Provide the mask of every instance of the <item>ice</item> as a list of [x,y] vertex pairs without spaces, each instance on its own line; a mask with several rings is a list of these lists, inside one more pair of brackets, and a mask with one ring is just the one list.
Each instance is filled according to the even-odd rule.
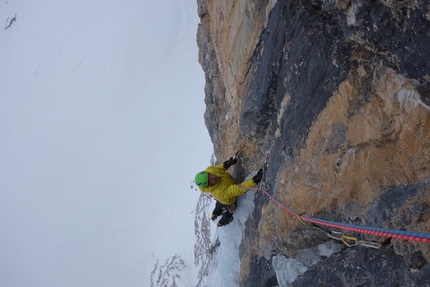
[[343,249],[344,245],[335,241],[336,240],[331,240],[312,248],[305,249],[298,251],[295,259],[288,258],[281,253],[273,257],[272,262],[273,269],[275,270],[279,286],[286,286],[293,281],[299,276],[308,270],[309,267],[317,263],[324,257],[329,257],[333,254],[339,252]]
[[239,247],[241,242],[246,220],[247,220],[254,209],[255,205],[254,203],[255,191],[252,190],[238,198],[238,207],[234,214],[234,221],[226,227],[218,227],[216,233],[221,244],[216,253],[214,253],[211,270],[208,277],[209,287],[226,286],[232,287],[239,286],[239,282],[238,281],[240,269]]

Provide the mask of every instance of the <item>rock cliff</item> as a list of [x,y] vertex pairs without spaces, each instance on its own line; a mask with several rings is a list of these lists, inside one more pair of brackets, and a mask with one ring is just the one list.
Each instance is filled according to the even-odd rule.
[[[352,224],[430,233],[430,1],[357,0],[275,1],[238,0],[232,1],[198,0],[198,13],[201,20],[198,30],[199,60],[206,75],[205,98],[205,122],[212,140],[216,157],[221,161],[230,157],[240,146],[245,145],[239,162],[231,171],[239,181],[262,166],[268,153],[267,171],[264,182],[265,188],[284,204],[299,212],[304,212],[313,217]],[[346,232],[361,239],[382,243],[380,250],[361,247],[344,248],[342,252],[321,261],[290,284],[294,286],[401,286],[430,286],[430,244]],[[256,208],[250,219],[241,246],[241,286],[276,286],[276,278],[271,266],[272,256],[281,253],[293,259],[299,250],[321,244],[329,239],[325,234],[305,226],[258,192],[256,199]]]

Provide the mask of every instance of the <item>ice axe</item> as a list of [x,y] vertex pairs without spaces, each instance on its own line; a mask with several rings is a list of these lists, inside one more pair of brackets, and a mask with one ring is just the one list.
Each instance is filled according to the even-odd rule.
[[234,160],[236,158],[245,145],[244,145],[240,147],[234,155],[233,158]]

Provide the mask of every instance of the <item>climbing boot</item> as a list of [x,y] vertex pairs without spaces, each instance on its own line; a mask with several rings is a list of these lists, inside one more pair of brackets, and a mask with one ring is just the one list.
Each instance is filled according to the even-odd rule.
[[212,221],[215,221],[218,217],[219,216],[222,214],[216,215],[212,213],[211,218]]
[[234,219],[232,215],[232,217],[228,219],[223,218],[225,217],[221,218],[221,219],[217,224],[218,227],[226,226],[226,225],[230,224],[233,220]]

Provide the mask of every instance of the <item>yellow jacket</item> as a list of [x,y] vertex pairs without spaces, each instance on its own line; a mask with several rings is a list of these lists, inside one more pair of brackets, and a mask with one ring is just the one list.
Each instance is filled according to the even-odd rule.
[[235,181],[233,177],[227,172],[222,163],[215,166],[210,166],[204,170],[219,177],[220,179],[216,185],[205,187],[198,187],[203,192],[207,192],[211,193],[214,198],[221,203],[226,205],[230,205],[234,203],[239,195],[245,194],[249,189],[243,187],[247,187],[251,188],[256,186],[256,183],[251,178],[241,183],[242,186],[239,186]]

